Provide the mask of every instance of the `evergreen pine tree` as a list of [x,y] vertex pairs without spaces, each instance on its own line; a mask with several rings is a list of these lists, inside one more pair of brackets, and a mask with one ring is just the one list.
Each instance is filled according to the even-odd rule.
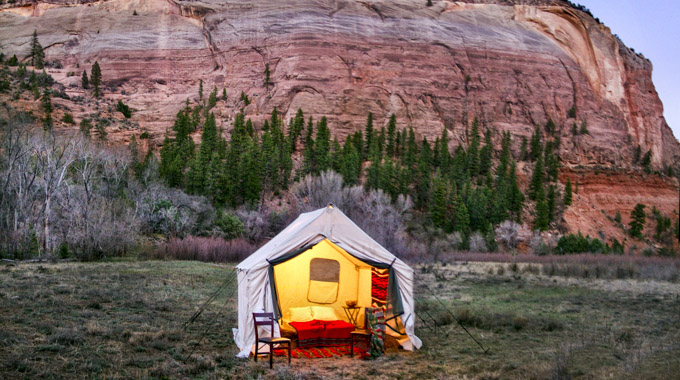
[[199,101],[202,101],[203,99],[203,81],[201,78],[199,81],[199,90],[198,88]]
[[386,132],[385,127],[381,127],[380,133],[378,134],[377,139],[377,144],[376,144],[378,155],[379,153],[379,158],[382,159],[385,150],[386,138]]
[[187,166],[188,168],[185,175],[186,189],[189,194],[203,194],[204,186],[204,170],[202,161],[200,155],[196,155],[189,161]]
[[467,158],[468,162],[467,168],[471,176],[476,176],[479,172],[479,147],[480,143],[479,130],[479,122],[477,118],[475,118],[472,124],[472,127],[470,135],[470,143],[468,147]]
[[524,200],[524,196],[519,188],[517,181],[516,174],[516,164],[513,160],[509,172],[509,191],[508,208],[510,212],[514,215],[514,219],[517,223],[521,223],[521,214]]
[[143,164],[139,158],[139,153],[137,141],[135,136],[133,135],[128,146],[128,150],[130,158],[130,165],[135,176],[138,180],[141,177],[143,169]]
[[555,124],[551,118],[549,118],[547,122],[545,127],[548,134],[552,134],[551,135],[555,133],[556,128]]
[[99,65],[96,60],[91,69],[91,74],[90,83],[93,89],[93,95],[98,98],[101,94],[100,87],[102,83],[102,73]]
[[643,157],[641,163],[642,166],[646,173],[650,173],[651,171],[651,150],[649,150]]
[[444,231],[448,233],[452,232],[452,221],[448,216],[447,207],[448,209],[448,196],[446,186],[444,179],[439,176],[435,176],[433,179],[431,200],[429,204],[429,213],[430,219],[435,227],[443,229]]
[[314,152],[315,148],[314,144],[315,142],[313,136],[314,131],[313,120],[311,116],[310,116],[308,121],[305,138],[305,146],[303,152],[303,174],[309,174],[315,172],[315,154]]
[[417,164],[416,174],[413,178],[414,182],[414,189],[415,203],[417,208],[422,210],[426,209],[430,199],[431,181],[430,182],[431,164],[431,154],[430,147],[426,139],[424,137],[423,139]]
[[37,30],[34,31],[31,43],[31,65],[38,69],[43,69],[44,65],[45,55],[42,47],[38,40],[37,34]]
[[642,233],[646,220],[646,216],[644,210],[645,206],[639,203],[637,203],[630,216],[631,220],[629,225],[631,226],[629,231],[631,236],[640,239],[642,238]]
[[213,108],[216,104],[217,100],[217,91],[218,91],[216,86],[215,85],[209,96],[208,105],[208,109],[209,109]]
[[314,153],[316,166],[315,173],[317,174],[331,168],[330,141],[330,131],[327,125],[327,120],[325,116],[322,116],[321,120],[317,124],[316,137],[314,145]]
[[337,173],[340,173],[343,162],[343,152],[336,135],[333,139],[331,146],[331,169]]
[[435,147],[433,161],[433,165],[440,168],[442,173],[447,173],[449,170],[451,158],[449,150],[448,132],[446,128],[443,128],[442,133],[440,138],[435,141]]
[[565,186],[565,193],[563,199],[564,205],[566,206],[570,206],[572,202],[572,184],[570,179],[567,179],[567,182]]
[[[371,160],[370,164],[366,172],[366,176],[365,189],[377,189],[380,187],[381,171],[381,161],[377,159],[375,160]],[[378,143],[374,140],[372,145],[376,145]]]
[[496,171],[497,178],[505,178],[507,173],[508,167],[511,157],[510,149],[511,147],[511,136],[509,131],[504,131],[502,138],[502,145],[501,152],[499,160],[499,164]]
[[226,88],[223,88],[222,96],[222,100],[225,101],[227,100],[227,95]]
[[536,161],[543,153],[543,147],[541,141],[541,134],[540,130],[537,126],[531,138],[530,147],[530,155],[531,161]]
[[535,229],[541,231],[547,231],[549,224],[549,209],[547,201],[546,202],[545,197],[542,193],[542,198],[536,202],[536,218],[534,224]]
[[288,138],[290,145],[290,151],[295,152],[297,148],[297,142],[299,139],[301,134],[304,127],[304,116],[303,111],[299,108],[294,119],[292,119],[289,125],[289,131]]
[[221,205],[227,200],[224,193],[224,187],[222,186],[222,182],[220,166],[220,158],[216,153],[211,156],[205,175],[204,182],[204,194],[211,199],[214,203]]
[[549,187],[547,199],[548,215],[548,221],[551,222],[554,220],[554,216],[556,207],[556,190],[555,186],[551,184]]
[[537,195],[542,191],[544,195],[543,180],[543,162],[542,155],[539,155],[537,159],[531,181],[529,187],[529,198],[532,200],[538,200]]
[[264,75],[265,73],[265,78],[264,83],[267,90],[268,90],[270,82],[270,72],[269,63],[266,63],[265,68]]
[[42,95],[41,102],[42,107],[44,112],[43,124],[44,130],[51,130],[53,124],[52,121],[52,116],[51,116],[53,109],[51,101],[51,96],[49,88],[45,88]]
[[526,161],[529,159],[528,148],[528,143],[526,137],[522,137],[519,160],[522,161]]
[[466,205],[462,198],[462,195],[457,192],[455,186],[452,192],[452,201],[450,202],[452,209],[452,230],[460,232],[464,238],[468,237],[470,233],[470,216]]
[[364,139],[365,145],[363,149],[362,155],[363,159],[368,159],[370,155],[370,149],[373,142],[374,137],[373,120],[373,116],[371,112],[369,112],[367,118],[364,135]]
[[361,171],[361,159],[355,145],[352,141],[347,140],[344,145],[342,155],[341,164],[339,172],[343,177],[345,183],[350,186],[357,184]]
[[415,136],[415,133],[412,127],[409,127],[408,138],[406,149],[406,153],[404,159],[404,163],[408,169],[413,169],[417,162],[418,148]]
[[396,153],[397,140],[396,121],[396,115],[392,114],[389,121],[388,125],[387,134],[387,142],[386,153],[387,157],[395,157]]
[[487,129],[484,135],[484,140],[485,144],[480,153],[480,175],[486,176],[490,171],[492,164],[493,153],[493,149],[491,131]]
[[84,70],[82,74],[81,80],[81,84],[83,89],[88,89],[89,87],[89,81],[86,70]]

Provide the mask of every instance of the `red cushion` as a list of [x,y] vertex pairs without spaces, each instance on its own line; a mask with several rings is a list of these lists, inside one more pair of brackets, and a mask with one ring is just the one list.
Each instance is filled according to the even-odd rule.
[[355,330],[355,326],[347,322],[341,320],[329,321],[312,320],[307,322],[290,322],[290,325],[296,329],[298,334],[298,340],[299,346],[338,345],[348,344],[351,336],[350,333]]

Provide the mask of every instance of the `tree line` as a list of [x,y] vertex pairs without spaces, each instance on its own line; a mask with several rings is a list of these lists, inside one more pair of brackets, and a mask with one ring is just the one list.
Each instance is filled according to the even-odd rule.
[[[161,148],[159,174],[171,186],[185,189],[189,194],[206,195],[215,205],[234,207],[258,204],[268,195],[276,195],[287,190],[292,182],[308,174],[317,175],[330,169],[342,175],[344,183],[349,186],[361,184],[368,190],[382,189],[394,201],[400,195],[412,195],[416,209],[424,213],[431,224],[447,233],[456,232],[467,238],[473,232],[480,232],[493,240],[494,226],[505,220],[521,222],[523,209],[526,199],[517,182],[517,160],[531,161],[536,165],[527,197],[535,203],[534,228],[545,231],[555,219],[559,208],[571,203],[571,186],[569,182],[563,201],[556,185],[559,162],[559,137],[548,139],[544,144],[540,128],[536,129],[529,144],[523,139],[521,152],[517,159],[512,155],[512,137],[508,131],[501,134],[501,151],[494,150],[492,129],[483,129],[476,118],[469,127],[467,144],[459,144],[451,153],[448,132],[445,128],[433,143],[424,138],[418,140],[413,128],[398,129],[396,115],[391,115],[386,126],[375,128],[373,115],[369,112],[364,128],[348,136],[342,144],[332,136],[325,116],[315,121],[300,109],[286,126],[277,110],[258,128],[241,113],[236,114],[229,141],[217,127],[214,115],[201,105],[193,107],[188,105],[177,113],[171,133],[167,133]],[[202,127],[201,141],[197,149],[190,135]],[[295,169],[292,158],[297,151],[302,162]]]

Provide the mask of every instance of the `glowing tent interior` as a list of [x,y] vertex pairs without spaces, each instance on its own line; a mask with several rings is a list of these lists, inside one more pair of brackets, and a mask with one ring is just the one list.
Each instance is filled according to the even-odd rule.
[[[352,322],[342,307],[353,300],[360,307],[384,307],[388,324],[387,333],[393,336],[404,350],[412,350],[421,346],[421,342],[414,332],[415,318],[413,292],[413,271],[410,267],[372,239],[335,206],[330,206],[300,215],[296,220],[270,241],[237,265],[238,291],[238,327],[233,329],[235,341],[240,350],[239,357],[247,357],[254,348],[255,334],[252,317],[253,312],[273,312],[279,322],[274,328],[274,336],[280,336],[281,328],[288,329],[289,323],[315,319],[337,319]],[[363,313],[358,313],[357,325],[363,324]],[[331,313],[323,318],[318,315]],[[263,330],[264,335],[271,333]]]

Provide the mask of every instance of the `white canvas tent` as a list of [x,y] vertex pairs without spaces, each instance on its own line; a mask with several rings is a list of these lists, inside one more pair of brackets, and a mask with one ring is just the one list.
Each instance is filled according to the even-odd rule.
[[[422,347],[421,341],[414,333],[415,318],[413,286],[414,272],[409,266],[388,251],[370,237],[337,208],[330,206],[302,214],[292,223],[274,238],[243,261],[237,265],[238,291],[238,328],[233,329],[235,341],[240,351],[238,357],[248,357],[255,344],[255,334],[252,316],[252,312],[273,312],[279,317],[281,313],[278,299],[289,285],[309,281],[304,275],[310,276],[308,268],[301,268],[294,276],[282,277],[274,274],[274,266],[300,256],[306,252],[311,252],[313,247],[325,243],[344,255],[354,263],[362,263],[369,267],[390,268],[390,286],[395,307],[394,319],[406,335],[399,342],[404,349],[409,350]],[[275,324],[274,336],[279,336],[278,325]],[[360,282],[357,277],[355,284]]]

